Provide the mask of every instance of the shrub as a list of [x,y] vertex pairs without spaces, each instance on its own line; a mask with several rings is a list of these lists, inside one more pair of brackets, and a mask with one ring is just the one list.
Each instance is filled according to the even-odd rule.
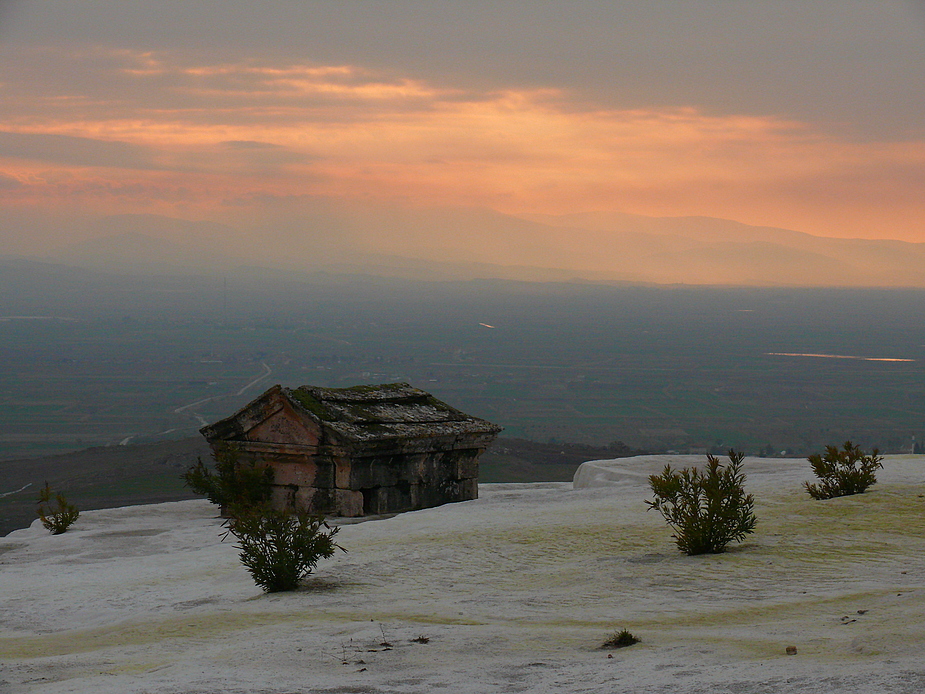
[[47,480],[44,487],[39,493],[37,513],[44,527],[55,535],[64,533],[78,518],[79,512],[76,505],[69,503],[61,492],[54,494],[56,507],[51,507],[52,491]]
[[641,641],[625,628],[618,632],[614,632],[600,647],[602,649],[613,649],[629,647]]
[[805,488],[812,498],[819,500],[862,493],[869,487],[876,483],[876,470],[882,467],[882,458],[875,447],[870,455],[864,455],[858,446],[853,445],[850,441],[846,441],[841,449],[834,445],[827,446],[825,454],[814,454],[807,457],[818,480],[819,484],[804,483]]
[[755,529],[756,518],[753,512],[753,496],[745,493],[743,486],[745,475],[740,471],[744,454],[729,450],[729,465],[723,466],[715,456],[709,455],[706,469],[702,471],[695,467],[675,471],[667,464],[662,474],[649,476],[649,481],[655,500],[646,502],[650,508],[658,510],[675,532],[673,536],[679,549],[689,555],[724,552],[728,543],[741,540]]
[[200,459],[181,476],[185,483],[193,492],[203,495],[212,503],[220,506],[222,513],[231,512],[237,508],[248,508],[261,506],[269,500],[273,481],[273,469],[267,466],[261,466],[252,460],[245,464],[240,464],[234,451],[229,449],[215,454],[216,463],[214,473]]
[[323,517],[310,515],[304,512],[292,513],[273,509],[253,508],[239,510],[227,523],[228,530],[237,538],[240,559],[258,585],[267,593],[294,590],[302,579],[312,572],[320,558],[331,558],[337,548],[343,550],[333,539],[339,529],[328,526]]

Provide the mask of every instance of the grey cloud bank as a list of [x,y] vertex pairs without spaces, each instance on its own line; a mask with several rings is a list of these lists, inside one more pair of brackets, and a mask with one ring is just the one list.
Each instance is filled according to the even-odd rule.
[[355,64],[407,72],[434,81],[450,78],[455,83],[494,84],[575,89],[610,107],[697,106],[726,113],[760,113],[844,125],[859,133],[905,136],[924,132],[920,105],[925,99],[925,8],[919,2],[865,2],[845,0],[804,3],[757,0],[749,3],[664,1],[563,3],[559,2],[283,2],[266,5],[235,1],[121,3],[104,0],[60,0],[52,13],[44,2],[10,1],[1,15],[0,40],[9,47],[25,45],[108,45],[153,50],[179,50],[246,58],[305,59],[328,64]]

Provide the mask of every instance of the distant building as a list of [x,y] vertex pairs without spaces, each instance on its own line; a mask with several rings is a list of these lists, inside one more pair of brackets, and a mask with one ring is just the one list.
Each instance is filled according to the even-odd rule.
[[308,386],[290,389],[276,385],[231,416],[200,430],[218,456],[229,450],[239,462],[255,461],[274,470],[273,505],[297,508],[333,516],[358,516],[406,511],[478,498],[478,457],[502,430],[499,426],[465,414],[408,384],[397,383],[339,389]]

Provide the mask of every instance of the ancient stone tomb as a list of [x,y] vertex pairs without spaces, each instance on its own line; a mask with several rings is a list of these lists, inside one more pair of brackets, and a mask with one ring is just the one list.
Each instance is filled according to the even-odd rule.
[[403,383],[337,389],[305,386],[294,389],[274,386],[233,415],[200,430],[217,455],[232,454],[239,463],[252,461],[272,467],[274,473],[273,504],[278,507],[293,507],[332,516],[356,516],[399,512],[477,498],[478,457],[500,432],[501,427],[458,411],[426,392]]

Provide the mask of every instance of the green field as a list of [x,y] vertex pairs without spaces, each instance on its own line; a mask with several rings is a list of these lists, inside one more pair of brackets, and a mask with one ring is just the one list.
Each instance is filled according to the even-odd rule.
[[[889,451],[908,450],[925,435],[925,293],[908,291],[661,288],[530,284],[507,282],[422,283],[322,277],[300,282],[234,283],[222,297],[213,280],[186,278],[178,291],[166,291],[180,280],[150,277],[142,287],[96,285],[93,307],[58,289],[39,307],[23,293],[0,313],[0,355],[4,364],[0,398],[0,458],[19,458],[92,446],[151,442],[193,436],[201,425],[226,416],[273,384],[337,386],[405,380],[468,412],[504,425],[506,435],[538,441],[565,441],[602,445],[618,439],[638,448],[700,452],[734,446],[750,452],[803,454],[846,438]],[[854,358],[783,356],[773,353],[834,355]],[[64,317],[60,319],[12,318],[31,315]]]

